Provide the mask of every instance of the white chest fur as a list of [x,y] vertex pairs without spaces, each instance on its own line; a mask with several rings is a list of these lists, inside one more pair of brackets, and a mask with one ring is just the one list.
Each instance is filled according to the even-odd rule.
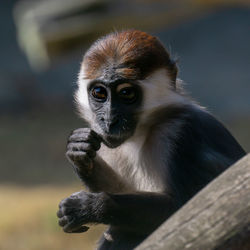
[[140,191],[159,192],[163,190],[162,180],[151,171],[152,167],[147,165],[147,162],[143,161],[144,158],[142,149],[145,139],[142,135],[137,137],[133,137],[133,139],[127,141],[119,147],[114,149],[107,148],[104,144],[98,153],[109,166],[118,174],[137,190]]

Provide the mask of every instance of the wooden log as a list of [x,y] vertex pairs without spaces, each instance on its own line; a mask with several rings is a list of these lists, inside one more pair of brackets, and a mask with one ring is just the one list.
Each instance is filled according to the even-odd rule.
[[196,250],[224,249],[227,250],[250,250],[250,153],[231,167],[207,186],[171,217],[141,244],[137,249],[142,250],[156,249],[179,250],[187,249]]

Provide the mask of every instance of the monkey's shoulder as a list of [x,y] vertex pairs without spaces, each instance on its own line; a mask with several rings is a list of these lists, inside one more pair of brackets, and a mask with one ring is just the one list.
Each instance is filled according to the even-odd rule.
[[197,141],[197,143],[201,148],[201,146],[206,147],[223,154],[227,155],[236,160],[246,154],[242,148],[237,141],[225,126],[217,119],[207,111],[198,107],[199,108],[195,107],[190,110],[188,115],[186,119],[186,123],[184,127],[184,132],[195,141]]
[[222,165],[226,166],[230,165],[245,155],[245,152],[236,140],[223,124],[207,111],[197,105],[186,105],[179,107],[174,107],[170,113],[169,109],[162,113],[162,118],[155,125],[150,132],[146,141],[150,142],[147,147],[150,147],[147,153],[151,150],[155,151],[154,155],[160,155],[161,160],[165,154],[166,162],[176,162],[183,161],[179,164],[205,165],[214,164],[219,161]]
[[219,150],[233,151],[237,154],[244,154],[245,152],[225,126],[206,110],[195,104],[187,104],[189,105],[167,107],[165,110],[163,109],[160,116],[158,116],[154,126],[152,126],[152,129],[148,135],[152,134],[152,137],[160,137],[162,141],[171,140],[183,145],[183,141],[191,141],[200,145],[203,144],[216,149]]
[[[166,151],[165,156],[168,152],[167,160],[165,165],[167,174],[171,180],[171,190],[175,190],[176,194],[179,198],[181,203],[187,200],[203,187],[209,182],[234,163],[239,159],[245,155],[245,152],[236,140],[224,126],[224,125],[208,112],[199,107],[192,106],[190,107],[186,107],[171,121],[164,122],[168,135],[166,140],[162,139],[162,141],[166,146],[171,145],[171,147]],[[174,124],[173,131],[168,127]],[[164,125],[160,128],[164,130]]]

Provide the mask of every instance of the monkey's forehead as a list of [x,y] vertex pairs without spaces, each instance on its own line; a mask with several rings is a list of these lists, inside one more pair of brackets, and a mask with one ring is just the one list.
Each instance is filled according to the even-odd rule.
[[85,55],[83,60],[84,72],[87,79],[96,79],[102,77],[118,77],[135,80],[136,79],[144,79],[155,70],[161,68],[167,68],[171,76],[176,77],[176,67],[174,62],[170,58],[169,54],[157,38],[143,32],[134,30],[125,31],[112,33],[96,41],[90,48]]

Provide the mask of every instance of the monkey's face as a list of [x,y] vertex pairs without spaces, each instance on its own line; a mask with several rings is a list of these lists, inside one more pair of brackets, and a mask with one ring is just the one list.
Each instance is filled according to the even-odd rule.
[[88,96],[90,108],[95,116],[95,123],[100,128],[98,129],[106,145],[112,148],[116,147],[120,145],[134,133],[137,123],[138,118],[137,115],[137,111],[140,106],[142,98],[142,93],[140,87],[135,83],[129,82],[124,80],[121,80],[110,83],[99,81],[93,81],[89,84],[88,89]]
[[78,82],[79,87],[76,96],[78,107],[83,118],[89,122],[92,129],[101,135],[105,143],[110,147],[117,147],[134,134],[136,129],[140,132],[143,124],[147,124],[147,116],[152,110],[166,102],[166,95],[171,92],[174,87],[177,71],[176,65],[170,58],[169,54],[158,40],[154,37],[140,31],[131,30],[122,32],[115,32],[96,41],[84,55]]

